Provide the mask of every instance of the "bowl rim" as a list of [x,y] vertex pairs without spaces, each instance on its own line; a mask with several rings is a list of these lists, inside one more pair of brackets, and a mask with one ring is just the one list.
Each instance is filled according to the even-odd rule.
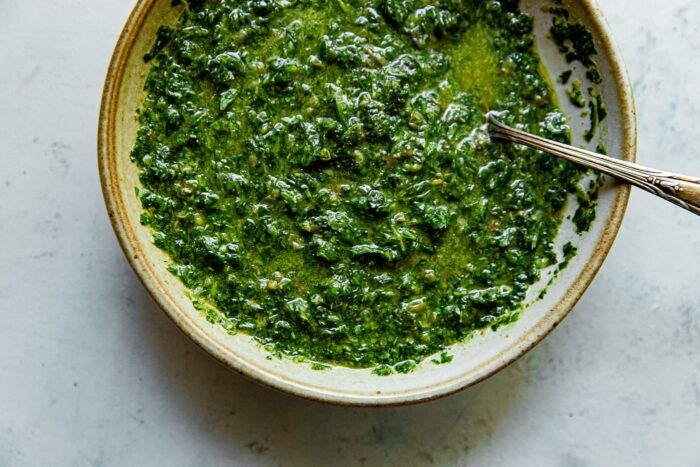
[[[620,228],[627,206],[631,189],[629,185],[618,184],[608,220],[590,256],[572,286],[539,322],[505,351],[481,366],[486,370],[479,377],[470,379],[469,371],[449,380],[415,390],[386,394],[362,395],[339,391],[332,391],[294,381],[259,366],[243,361],[228,351],[171,300],[146,260],[127,215],[124,203],[120,193],[116,167],[115,126],[118,110],[118,102],[128,58],[149,12],[158,0],[137,0],[117,41],[106,75],[99,114],[97,147],[98,165],[102,191],[110,221],[127,260],[146,289],[171,321],[187,336],[205,351],[225,366],[261,384],[286,393],[318,401],[340,405],[369,407],[407,405],[437,399],[470,387],[502,370],[523,356],[543,339],[568,315],[592,281],[608,254]],[[636,113],[631,86],[621,54],[613,40],[611,31],[597,0],[577,0],[587,12],[600,41],[599,45],[609,57],[614,84],[619,96],[618,102],[622,127],[622,159],[632,162],[636,161],[637,139]]]

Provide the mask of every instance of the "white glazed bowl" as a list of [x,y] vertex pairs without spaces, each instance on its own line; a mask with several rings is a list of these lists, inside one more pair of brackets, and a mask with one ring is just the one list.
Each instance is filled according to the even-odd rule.
[[[140,225],[141,204],[134,194],[134,187],[139,185],[137,169],[129,157],[138,127],[134,116],[144,97],[143,86],[149,69],[142,58],[153,42],[158,26],[176,22],[179,10],[171,7],[171,0],[139,0],[128,20],[116,47],[106,79],[99,124],[98,156],[103,192],[111,220],[118,238],[130,263],[150,293],[176,325],[199,345],[225,365],[261,383],[295,395],[337,404],[370,406],[407,404],[434,399],[470,386],[492,375],[520,357],[547,335],[569,312],[583,293],[606,257],[622,221],[629,194],[629,187],[608,181],[600,193],[595,222],[591,230],[582,236],[577,235],[570,221],[564,222],[557,240],[557,252],[566,241],[572,241],[578,248],[578,254],[553,283],[542,300],[533,300],[548,280],[534,286],[528,300],[535,302],[522,313],[518,321],[495,332],[488,331],[465,343],[454,345],[449,349],[454,358],[450,364],[432,365],[428,360],[411,373],[379,377],[369,371],[336,367],[329,371],[313,371],[310,366],[283,359],[268,359],[268,354],[249,337],[242,335],[231,336],[222,327],[208,323],[199,311],[195,310],[186,295],[184,285],[166,270],[167,256],[152,244],[150,230]],[[566,3],[572,15],[587,25],[594,36],[603,83],[599,88],[607,105],[608,114],[604,137],[610,155],[634,162],[636,153],[636,126],[632,94],[622,59],[612,40],[607,24],[596,0],[572,0]],[[545,3],[535,0],[522,0],[521,8],[534,16],[538,49],[550,76],[555,77],[568,66],[548,36],[551,17],[539,8]],[[582,143],[580,136],[588,124],[588,118],[572,107],[561,88],[556,90],[564,109],[570,116],[576,142]],[[580,64],[575,74],[581,79],[584,73]]]

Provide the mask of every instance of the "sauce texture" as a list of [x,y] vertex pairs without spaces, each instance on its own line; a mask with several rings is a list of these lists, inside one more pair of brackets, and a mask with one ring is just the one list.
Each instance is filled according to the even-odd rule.
[[[193,302],[207,317],[230,331],[252,335],[273,354],[324,364],[374,368],[378,374],[410,371],[417,363],[480,330],[515,320],[530,286],[540,278],[542,269],[558,262],[553,246],[568,194],[576,192],[582,171],[565,161],[518,146],[491,142],[484,128],[486,111],[500,109],[503,122],[567,143],[571,134],[535,52],[531,18],[518,10],[518,1],[438,0],[192,0],[185,4],[177,26],[161,28],[152,51],[145,58],[152,63],[132,158],[140,168],[142,223],[151,227],[155,244],[171,256],[170,270],[190,289]],[[435,362],[451,360],[445,352]]]

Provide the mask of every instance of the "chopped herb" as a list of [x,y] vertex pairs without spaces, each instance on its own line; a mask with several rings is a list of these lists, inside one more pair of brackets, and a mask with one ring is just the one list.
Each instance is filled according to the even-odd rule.
[[564,84],[564,85],[568,83],[574,71],[570,70],[565,70],[565,71],[561,73],[558,79],[559,83]]
[[[444,350],[483,329],[494,328],[516,320],[530,286],[539,280],[542,268],[557,265],[553,246],[568,195],[584,172],[569,162],[516,146],[494,142],[482,131],[486,112],[497,107],[505,123],[569,143],[570,128],[554,99],[535,50],[532,18],[518,10],[516,1],[374,0],[363,2],[328,0],[192,0],[184,2],[177,26],[160,28],[146,59],[153,65],[146,81],[146,99],[138,115],[140,127],[131,156],[140,169],[142,223],[152,230],[154,243],[170,255],[169,270],[188,287],[194,305],[211,322],[250,335],[272,356],[310,362],[313,370],[326,370],[330,364],[372,369],[378,375],[409,372],[432,354],[442,364],[453,359]],[[586,45],[583,32],[567,23],[568,14],[560,11],[556,39],[576,32],[575,42]],[[576,51],[567,51],[575,59],[586,59]],[[603,106],[595,98],[598,120]]]
[[572,82],[571,88],[566,89],[566,92],[569,97],[571,102],[576,106],[580,108],[585,107],[586,102],[583,93],[581,89],[581,82],[577,79]]
[[578,61],[586,67],[586,76],[592,82],[597,84],[602,81],[595,57],[597,53],[592,34],[584,24],[579,21],[571,21],[569,17],[568,10],[562,7],[550,7],[549,12],[553,14],[552,25],[550,29],[550,33],[554,41],[558,46],[560,51],[564,54],[568,62]]

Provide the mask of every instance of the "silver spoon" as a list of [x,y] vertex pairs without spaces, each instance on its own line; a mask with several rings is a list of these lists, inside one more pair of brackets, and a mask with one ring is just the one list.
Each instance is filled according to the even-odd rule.
[[634,163],[616,159],[537,136],[524,131],[512,128],[498,121],[494,112],[489,112],[488,117],[488,130],[491,137],[524,145],[565,159],[614,177],[643,189],[700,216],[700,179],[645,167]]

